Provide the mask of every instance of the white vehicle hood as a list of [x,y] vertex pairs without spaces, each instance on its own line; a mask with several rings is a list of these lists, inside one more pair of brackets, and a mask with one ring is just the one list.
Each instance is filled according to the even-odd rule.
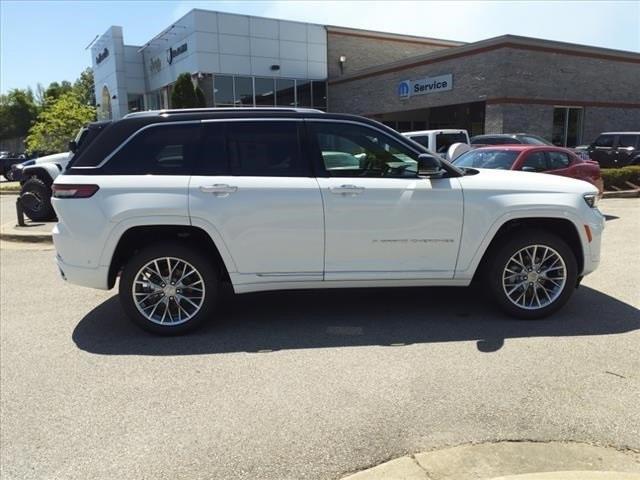
[[491,191],[507,193],[570,193],[581,194],[598,192],[596,187],[585,181],[552,174],[493,169],[475,169],[480,173],[470,174],[458,178],[463,189]]
[[39,157],[35,160],[34,165],[50,163],[58,164],[64,167],[69,160],[71,156],[71,152],[65,152]]

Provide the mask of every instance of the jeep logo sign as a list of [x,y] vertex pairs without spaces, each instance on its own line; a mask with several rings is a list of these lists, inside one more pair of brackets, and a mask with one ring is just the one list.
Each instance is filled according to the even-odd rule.
[[408,80],[403,81],[398,84],[398,95],[402,98],[408,98],[412,96],[449,91],[453,89],[453,78],[452,74],[446,74],[432,77],[428,77],[414,81]]

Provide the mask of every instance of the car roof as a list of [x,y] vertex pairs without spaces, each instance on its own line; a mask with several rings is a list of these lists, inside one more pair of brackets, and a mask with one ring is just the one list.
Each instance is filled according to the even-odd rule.
[[403,132],[403,135],[407,136],[410,135],[423,135],[433,133],[466,133],[466,130],[462,129],[434,129],[430,130],[423,130],[417,131]]

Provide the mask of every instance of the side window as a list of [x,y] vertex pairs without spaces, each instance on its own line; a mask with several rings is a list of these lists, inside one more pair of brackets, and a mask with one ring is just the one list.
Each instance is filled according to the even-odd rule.
[[631,147],[636,147],[639,139],[639,137],[635,135],[620,135],[619,138],[618,143],[618,147],[626,148]]
[[301,155],[298,128],[299,122],[277,121],[263,121],[259,122],[232,122],[227,127],[228,133],[227,137],[231,174],[243,176],[310,176],[310,169],[308,163]]
[[366,177],[416,177],[418,172],[417,154],[387,135],[374,129],[364,126],[345,123],[309,122],[309,128],[317,143],[325,170],[330,176],[339,177],[361,176]]
[[199,124],[169,125],[160,124],[141,131],[120,149],[101,169],[104,175],[190,175],[194,161],[198,154],[201,128]]
[[196,175],[229,175],[229,161],[226,142],[226,132],[227,128],[225,124],[221,122],[212,122],[204,124],[202,135],[202,140],[200,152],[194,173]]
[[523,171],[527,166],[527,170],[532,169],[533,171],[540,172],[547,170],[547,163],[546,158],[544,152],[534,152],[527,155],[523,163],[522,167]]
[[561,152],[550,151],[546,152],[548,161],[549,168],[550,170],[561,169],[568,167],[570,163],[570,160],[568,154]]
[[614,140],[614,136],[612,135],[600,135],[593,144],[597,147],[612,147],[613,145]]
[[418,135],[414,136],[411,136],[410,139],[418,143],[428,149],[429,149],[429,137],[426,135]]

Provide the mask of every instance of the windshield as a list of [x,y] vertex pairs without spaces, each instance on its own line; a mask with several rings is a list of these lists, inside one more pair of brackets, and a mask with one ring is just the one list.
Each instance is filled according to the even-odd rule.
[[553,145],[552,143],[548,141],[541,137],[533,135],[525,135],[527,136],[523,136],[519,137],[525,142],[523,143],[538,145],[549,145],[549,146]]
[[461,132],[456,133],[441,133],[436,136],[436,149],[437,153],[446,153],[450,146],[455,143],[467,143],[467,138],[465,134]]
[[459,167],[483,168],[494,169],[511,169],[519,153],[518,151],[506,150],[470,150],[459,157],[452,163]]

